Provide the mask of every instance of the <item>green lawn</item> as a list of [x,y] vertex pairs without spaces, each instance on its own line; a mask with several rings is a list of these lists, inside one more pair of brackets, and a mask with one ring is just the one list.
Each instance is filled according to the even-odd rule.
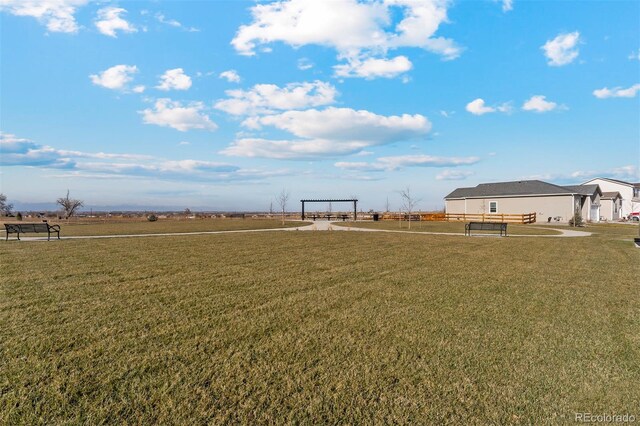
[[[56,223],[61,226],[61,236],[76,236],[127,235],[173,233],[219,231],[257,229],[268,229],[292,227],[304,225],[308,223],[288,221],[283,225],[281,220],[277,219],[227,219],[163,219],[153,222],[142,220],[116,221],[112,220],[104,222],[96,221],[79,222],[51,221],[52,225]],[[25,234],[25,236],[34,236],[35,234]],[[14,234],[10,238],[15,238]]]
[[288,232],[46,242],[0,243],[0,424],[87,424],[321,423],[488,424],[573,423],[575,412],[640,414],[640,249],[634,249],[629,236],[603,231],[589,238],[470,238],[434,235],[340,232]]
[[[336,225],[341,226],[386,230],[401,231],[424,232],[449,233],[455,233],[464,234],[465,230],[465,222],[444,222],[434,221],[412,222],[410,229],[408,221],[383,221],[371,222],[337,222]],[[533,225],[507,224],[508,235],[560,235],[561,233],[557,231],[543,227],[537,227]],[[490,233],[494,234],[497,232],[490,232],[474,231],[473,234],[484,233]]]

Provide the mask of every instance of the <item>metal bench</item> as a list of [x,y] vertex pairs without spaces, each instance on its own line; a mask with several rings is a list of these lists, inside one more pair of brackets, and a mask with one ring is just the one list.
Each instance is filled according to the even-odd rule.
[[507,236],[507,223],[499,222],[470,222],[467,224],[465,224],[465,235],[471,236],[471,230],[486,231],[499,231],[501,236]]
[[16,234],[19,241],[20,239],[20,233],[47,233],[48,239],[49,241],[52,233],[56,233],[59,240],[60,238],[60,225],[51,225],[45,222],[41,223],[5,223],[6,235],[6,240],[8,240],[9,234]]

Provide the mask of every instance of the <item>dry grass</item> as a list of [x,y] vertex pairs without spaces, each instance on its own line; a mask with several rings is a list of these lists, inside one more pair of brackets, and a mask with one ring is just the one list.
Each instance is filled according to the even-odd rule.
[[[305,222],[287,221],[283,225],[280,219],[230,219],[209,218],[205,219],[160,219],[154,222],[150,222],[146,220],[117,220],[95,221],[50,221],[61,225],[61,236],[81,236],[124,235],[154,234],[169,233],[201,232],[258,229],[270,229],[302,226]],[[30,233],[25,236],[35,236]]]
[[568,239],[471,238],[407,234],[327,232],[296,232],[102,240],[71,240],[48,243],[0,243],[0,424],[112,423],[165,424],[241,423],[466,423],[487,424],[572,422],[575,412],[640,414],[640,289],[638,282],[640,251],[618,235],[610,237],[604,232],[597,237]]

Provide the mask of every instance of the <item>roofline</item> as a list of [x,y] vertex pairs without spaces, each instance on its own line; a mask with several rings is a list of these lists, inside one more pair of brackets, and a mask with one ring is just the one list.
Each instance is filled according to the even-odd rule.
[[503,198],[526,197],[551,196],[573,196],[577,195],[582,196],[587,196],[582,194],[574,192],[568,193],[542,194],[524,194],[502,195],[475,196],[459,197],[445,197],[444,200],[452,200],[459,199],[457,200],[470,199],[495,198]]
[[632,187],[636,186],[632,183],[624,181],[608,178],[597,177],[589,180],[581,184],[582,185],[588,184],[587,183],[597,179],[604,180],[613,183]]

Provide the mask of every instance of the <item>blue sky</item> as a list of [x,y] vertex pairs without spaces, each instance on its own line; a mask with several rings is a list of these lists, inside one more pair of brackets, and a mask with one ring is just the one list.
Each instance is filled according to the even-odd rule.
[[299,198],[359,197],[363,209],[383,209],[388,198],[392,209],[400,208],[399,190],[410,187],[422,210],[442,209],[444,196],[456,187],[520,179],[540,179],[556,183],[579,183],[596,175],[640,182],[640,3],[633,1],[501,1],[383,0],[365,3],[354,0],[255,2],[231,1],[174,1],[0,0],[0,131],[0,189],[16,206],[52,202],[68,190],[90,209],[120,205],[135,208],[166,207],[223,210],[265,210],[283,188],[291,193],[290,209],[296,209]]

